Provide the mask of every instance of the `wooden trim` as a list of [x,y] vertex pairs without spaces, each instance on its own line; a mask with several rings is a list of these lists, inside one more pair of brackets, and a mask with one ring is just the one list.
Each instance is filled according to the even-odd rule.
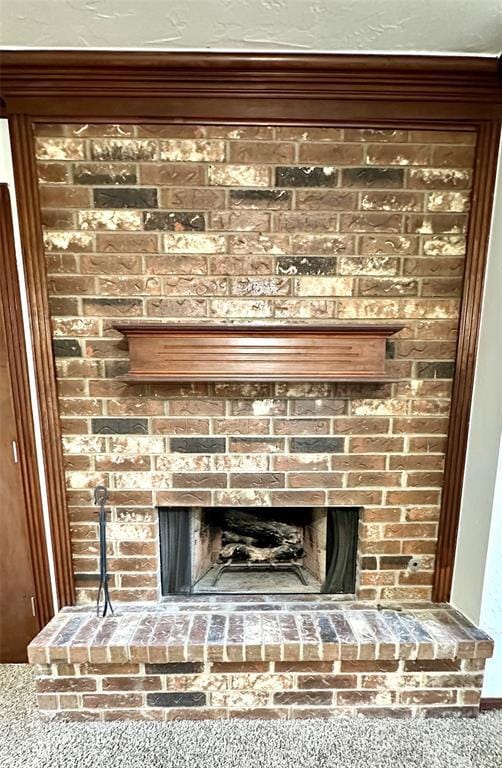
[[115,119],[151,117],[201,121],[246,120],[269,121],[315,119],[320,122],[336,119],[403,121],[414,119],[477,121],[501,116],[502,110],[502,90],[496,58],[467,57],[289,54],[172,53],[64,51],[3,51],[1,93],[9,114],[21,113],[57,119],[69,115],[86,119]]
[[480,711],[486,711],[498,709],[502,709],[502,698],[481,698],[480,705]]
[[18,277],[12,223],[12,218],[8,184],[1,183],[0,188],[0,288],[3,298],[2,304],[5,318],[5,325],[9,330],[6,339],[16,423],[16,437],[19,449],[19,464],[21,473],[25,503],[28,537],[32,563],[37,610],[36,617],[40,630],[54,614],[47,549],[47,542],[44,523],[36,455],[34,426],[31,414],[31,402]]
[[48,299],[44,249],[40,214],[32,124],[30,118],[23,116],[14,116],[10,121],[12,148],[16,190],[20,215],[19,221],[29,304],[38,395],[42,408],[41,429],[55,566],[56,581],[60,606],[73,605],[75,596],[72,565],[69,526],[66,505],[65,477],[61,445],[59,415],[56,380],[52,347],[51,323]]
[[3,53],[1,93],[10,119],[28,289],[30,297],[38,385],[45,412],[43,439],[53,527],[58,584],[62,603],[73,602],[73,581],[65,500],[55,377],[54,373],[32,131],[32,122],[125,121],[244,124],[332,125],[467,130],[478,131],[473,198],[452,403],[433,598],[444,602],[449,599],[458,525],[486,257],[498,145],[499,123],[502,113],[502,82],[496,58],[396,56],[350,56],[279,54],[134,53],[75,51],[21,51]]
[[386,338],[404,329],[404,325],[391,323],[387,325],[383,324],[357,323],[351,324],[325,324],[311,323],[283,325],[276,323],[262,323],[238,324],[207,322],[196,324],[192,324],[134,320],[126,322],[114,323],[113,328],[125,334],[130,335],[137,333],[141,335],[165,335],[169,333],[189,333],[197,335],[217,335],[222,334],[231,336],[243,333],[251,335],[260,334],[270,335],[276,333],[280,335],[293,335],[298,336],[315,334],[328,335],[346,335],[381,336]]
[[439,519],[438,541],[433,593],[433,599],[439,602],[446,601],[450,598],[459,521],[462,492],[478,342],[485,271],[489,240],[493,198],[497,168],[497,158],[500,135],[500,125],[494,121],[480,126],[478,138],[474,174],[463,288],[458,333],[456,360],[445,463],[445,469],[441,511]]
[[130,369],[128,374],[117,377],[120,381],[133,382],[199,381],[207,382],[261,381],[299,381],[378,382],[396,380],[385,373],[386,353],[386,340],[404,327],[397,325],[347,325],[291,324],[287,326],[269,323],[234,325],[227,323],[200,324],[135,322],[112,324],[113,328],[124,334],[128,342]]

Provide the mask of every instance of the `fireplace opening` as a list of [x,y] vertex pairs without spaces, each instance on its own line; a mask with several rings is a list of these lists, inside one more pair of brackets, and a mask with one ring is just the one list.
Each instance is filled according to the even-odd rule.
[[359,509],[350,507],[159,507],[161,578],[163,595],[190,594],[353,594],[355,590],[357,538]]

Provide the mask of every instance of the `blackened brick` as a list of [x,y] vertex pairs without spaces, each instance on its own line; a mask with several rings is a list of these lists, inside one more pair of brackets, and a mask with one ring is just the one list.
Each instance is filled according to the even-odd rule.
[[93,190],[95,208],[157,208],[157,189],[143,188],[109,187],[99,188]]
[[82,354],[81,346],[79,341],[75,339],[53,339],[53,349],[55,357],[80,357]]
[[434,362],[422,362],[417,364],[417,377],[425,379],[452,379],[454,372],[454,362],[444,362],[436,361]]
[[230,191],[230,200],[233,207],[253,208],[264,207],[289,207],[292,197],[292,193],[288,191],[282,190],[254,189],[236,189]]
[[94,418],[92,421],[92,430],[93,434],[148,434],[148,421],[144,418]]
[[336,186],[338,178],[338,173],[330,166],[325,167],[319,166],[304,166],[300,167],[280,166],[276,168],[276,186],[281,187],[331,187]]
[[474,706],[454,706],[450,707],[436,707],[426,708],[424,711],[424,717],[429,718],[476,718],[479,713],[479,708]]
[[204,664],[197,662],[181,662],[179,663],[151,664],[146,664],[145,667],[146,674],[196,674],[204,672]]
[[329,275],[336,274],[337,262],[336,258],[330,257],[318,257],[314,256],[310,257],[288,257],[278,257],[277,264],[277,270],[278,274],[295,275],[308,275],[312,276]]
[[141,299],[133,299],[125,298],[121,299],[109,298],[92,298],[83,300],[84,315],[97,315],[110,317],[127,315],[138,315],[142,307],[142,303]]
[[221,453],[225,452],[225,438],[171,438],[171,449],[173,452],[188,453]]
[[461,666],[461,660],[440,659],[434,660],[418,659],[420,660],[407,660],[404,664],[404,670],[407,672],[451,672],[460,670]]
[[206,694],[199,692],[189,692],[187,693],[155,693],[147,694],[147,705],[154,707],[181,707],[206,706]]
[[104,360],[105,372],[105,378],[113,378],[117,376],[121,376],[127,374],[129,371],[129,360]]
[[344,442],[343,438],[333,437],[298,437],[290,439],[290,451],[296,453],[339,453],[344,451]]
[[327,616],[321,615],[317,617],[317,622],[319,629],[319,634],[322,642],[327,643],[334,643],[338,642],[338,637],[336,632],[332,624]]
[[77,585],[80,583],[85,582],[87,586],[92,582],[99,585],[100,577],[100,573],[91,573],[85,572],[81,573],[79,572],[75,572],[74,575]]
[[73,179],[75,184],[84,185],[103,185],[108,184],[112,185],[133,184],[137,184],[137,173],[134,165],[121,165],[89,164],[75,164],[73,167]]
[[205,230],[205,219],[203,214],[199,212],[181,212],[154,211],[143,213],[144,230],[178,231],[188,231]]
[[361,559],[361,570],[377,570],[377,557],[366,556]]
[[356,168],[347,168],[342,170],[342,186],[367,188],[368,187],[400,188],[404,186],[404,170],[399,168],[358,167]]
[[386,340],[386,358],[389,359],[395,359],[395,343],[394,341]]

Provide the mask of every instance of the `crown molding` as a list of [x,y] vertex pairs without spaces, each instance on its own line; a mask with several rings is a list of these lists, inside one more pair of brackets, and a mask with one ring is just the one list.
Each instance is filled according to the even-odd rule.
[[[383,117],[395,118],[397,108],[407,118],[433,116],[437,119],[495,119],[502,115],[502,82],[498,60],[494,57],[396,56],[332,54],[206,53],[54,51],[4,51],[1,55],[2,82],[0,89],[7,114],[26,113],[35,116],[92,116],[96,118],[117,115],[125,117],[154,116],[161,118],[184,113],[188,119],[217,119],[305,121],[306,103],[310,104],[310,114],[320,122],[340,117],[366,119],[368,110],[364,103],[371,101]],[[199,98],[215,100],[214,108],[196,104]],[[299,102],[297,110],[290,102],[293,98]]]

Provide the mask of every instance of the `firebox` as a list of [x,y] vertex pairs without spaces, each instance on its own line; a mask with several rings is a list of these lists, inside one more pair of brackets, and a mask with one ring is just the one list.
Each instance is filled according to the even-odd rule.
[[359,509],[351,507],[163,507],[159,508],[162,595],[197,594],[284,594],[335,593],[353,594],[355,590],[357,540]]

